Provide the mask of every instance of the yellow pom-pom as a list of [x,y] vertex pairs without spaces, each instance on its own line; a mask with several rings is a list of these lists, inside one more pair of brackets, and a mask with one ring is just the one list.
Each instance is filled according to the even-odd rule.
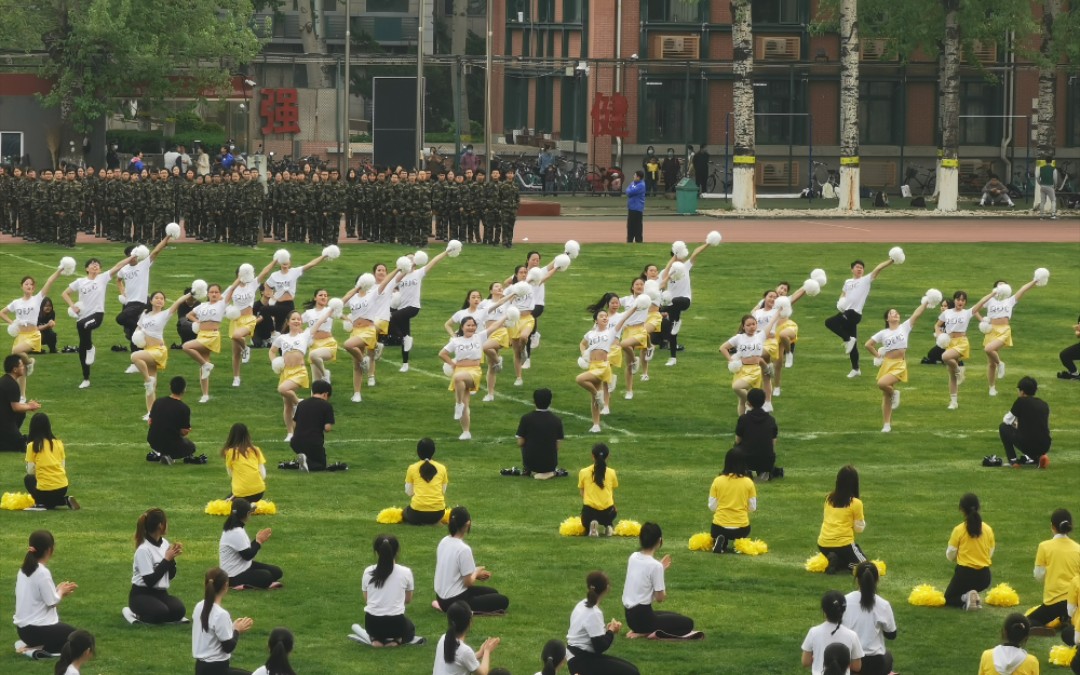
[[927,584],[922,584],[915,587],[908,598],[908,602],[913,605],[931,607],[940,607],[945,605],[945,600],[944,593],[931,585]]
[[701,532],[690,537],[688,546],[690,551],[711,551],[714,544],[714,539],[709,532]]
[[829,563],[827,558],[820,552],[804,561],[804,567],[807,571],[815,573],[824,573],[828,568]]
[[1059,666],[1067,667],[1071,665],[1077,653],[1077,648],[1064,645],[1055,645],[1050,650],[1048,661],[1052,664]]
[[584,536],[586,531],[579,516],[573,516],[565,519],[559,526],[559,533],[563,536]]
[[887,566],[884,560],[876,559],[871,562],[877,567],[878,571],[879,577],[884,577],[887,573]]
[[252,511],[253,515],[275,515],[277,512],[276,503],[266,500],[260,500],[253,505],[253,509]]
[[231,512],[231,501],[222,499],[209,501],[205,508],[205,513],[209,515],[222,516],[228,516]]
[[380,511],[376,518],[376,522],[383,524],[397,524],[403,522],[403,509],[398,507],[389,507]]
[[736,553],[754,556],[761,555],[768,552],[768,545],[760,539],[739,538],[735,540],[733,545]]
[[448,524],[450,516],[451,509],[447,508],[444,512],[443,516],[441,520],[441,524]]
[[989,605],[1001,607],[1012,607],[1018,605],[1020,601],[1018,594],[1011,586],[1005,583],[1001,583],[996,586],[986,595],[985,602]]
[[641,528],[641,524],[639,522],[631,520],[620,520],[614,527],[614,536],[635,537],[639,536]]
[[35,502],[34,498],[27,493],[19,493],[21,492],[9,493],[5,492],[0,499],[0,509],[5,510],[21,511],[34,506]]

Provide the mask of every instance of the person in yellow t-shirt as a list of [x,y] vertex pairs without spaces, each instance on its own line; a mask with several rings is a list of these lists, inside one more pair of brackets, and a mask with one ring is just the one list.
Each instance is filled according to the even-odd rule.
[[266,478],[265,458],[260,448],[253,445],[247,425],[241,423],[235,423],[230,430],[227,440],[220,454],[225,460],[226,469],[231,478],[231,498],[242,498],[253,504],[263,498],[266,489],[265,476]]
[[972,610],[981,609],[981,599],[979,594],[991,585],[991,561],[996,545],[993,530],[981,519],[979,499],[974,493],[967,493],[960,499],[959,508],[964,515],[964,521],[953,529],[947,546],[946,557],[956,563],[954,574],[944,594],[947,605]]
[[67,505],[72,511],[80,508],[78,502],[67,494],[69,482],[66,472],[66,457],[63,443],[53,435],[50,419],[47,414],[38,412],[31,418],[25,456],[26,470],[24,484],[28,493],[35,499],[35,509],[52,509],[58,506]]
[[708,503],[710,510],[714,511],[711,527],[711,533],[714,539],[713,553],[726,553],[730,543],[737,539],[749,537],[751,531],[749,513],[757,510],[757,501],[756,488],[752,479],[747,477],[746,456],[742,450],[733,447],[726,453],[723,471],[714,479],[710,488]]
[[[1077,576],[1073,581],[1070,588],[1067,603],[1068,610],[1072,612],[1071,619],[1071,624],[1063,627],[1061,638],[1064,643],[1069,646],[1076,646],[1077,637],[1080,636],[1080,576]],[[1071,670],[1076,675],[1080,675],[1080,650],[1078,650],[1071,663]]]
[[832,574],[853,569],[858,563],[867,559],[861,548],[855,542],[855,534],[865,529],[865,520],[863,504],[859,497],[859,476],[857,471],[851,464],[839,469],[833,491],[827,495],[824,506],[823,521],[817,542],[820,552],[828,558],[829,565],[825,573]]
[[405,509],[403,514],[404,522],[414,525],[426,525],[440,523],[446,510],[445,494],[449,481],[446,466],[432,460],[436,450],[434,440],[425,437],[417,443],[417,455],[420,461],[416,462],[408,467],[405,480],[405,494],[411,498],[411,502]]
[[578,484],[583,503],[581,518],[582,525],[588,530],[589,537],[599,536],[602,527],[606,536],[612,536],[614,523],[617,513],[613,498],[614,489],[619,486],[615,470],[607,466],[607,459],[610,453],[609,449],[604,443],[598,443],[592,448],[593,464],[580,470]]
[[991,649],[983,651],[979,664],[978,675],[1039,675],[1040,671],[1038,659],[1034,655],[1028,654],[1024,648],[1030,632],[1031,623],[1023,614],[1013,613],[1006,617],[1002,631],[1002,643]]
[[1063,626],[1069,625],[1068,600],[1069,592],[1074,580],[1080,577],[1080,545],[1068,536],[1073,528],[1073,517],[1067,509],[1056,509],[1051,516],[1051,526],[1054,537],[1040,543],[1037,550],[1034,572],[1035,579],[1044,582],[1044,590],[1042,604],[1027,614],[1033,626],[1046,626],[1058,618]]

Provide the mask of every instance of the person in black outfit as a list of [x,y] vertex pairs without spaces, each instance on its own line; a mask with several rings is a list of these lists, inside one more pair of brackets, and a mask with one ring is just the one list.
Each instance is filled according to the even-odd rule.
[[25,365],[19,354],[11,354],[4,358],[4,375],[0,377],[0,451],[25,453],[27,441],[21,431],[21,426],[28,412],[39,410],[41,406],[37,401],[22,402],[20,389],[17,378],[25,376]]
[[334,411],[329,399],[332,393],[332,385],[324,380],[315,380],[311,387],[312,396],[300,402],[294,413],[295,428],[289,445],[296,454],[296,460],[292,462],[284,462],[278,467],[285,469],[298,469],[304,471],[334,471],[347,469],[347,465],[340,463],[328,466],[325,447],[324,434],[330,432],[335,422]]
[[549,410],[552,399],[551,389],[542,388],[534,391],[533,398],[537,409],[522,416],[516,434],[517,445],[521,448],[522,464],[522,474],[531,475],[536,479],[545,480],[554,477],[557,470],[559,445],[564,436],[562,420]]
[[275,326],[273,306],[267,301],[272,297],[272,289],[263,284],[260,288],[261,299],[256,301],[253,305],[253,313],[257,317],[257,321],[252,338],[253,346],[257,348],[269,348],[272,341],[272,336]]
[[57,335],[54,329],[56,322],[56,318],[54,306],[52,300],[48,297],[43,297],[37,320],[38,329],[41,335],[42,348],[48,348],[49,352],[55,354],[57,351]]
[[147,461],[157,461],[170,465],[177,459],[183,459],[185,463],[205,463],[193,457],[197,446],[187,437],[191,430],[190,409],[182,400],[186,387],[186,380],[178,375],[170,381],[170,396],[166,398],[157,398],[151,408],[147,440],[152,450],[147,456]]
[[[192,322],[188,319],[188,315],[194,308],[200,304],[191,294],[191,288],[189,287],[184,289],[184,293],[188,298],[182,306],[176,311],[177,319],[176,329],[180,340],[180,345],[196,339],[197,335],[192,329]],[[179,346],[174,345],[172,349],[180,349]]]
[[666,156],[663,160],[661,166],[661,171],[667,193],[674,193],[677,186],[680,169],[680,160],[675,156],[674,149],[669,147]]
[[[1013,467],[1038,464],[1040,468],[1047,468],[1049,464],[1048,452],[1051,446],[1051,438],[1049,430],[1049,421],[1050,409],[1046,402],[1036,397],[1037,381],[1029,376],[1025,376],[1018,382],[1018,397],[1005,417],[999,428],[999,434],[1009,461]],[[1016,450],[1021,452],[1018,458]]]
[[[1075,362],[1080,359],[1080,342],[1077,342],[1061,351],[1059,355],[1061,362],[1066,369],[1058,373],[1057,377],[1060,379],[1073,380],[1080,380],[1080,373]],[[1075,336],[1080,340],[1080,318],[1078,318],[1077,323],[1074,327]]]
[[705,144],[701,144],[698,151],[693,156],[693,165],[696,182],[698,186],[699,195],[705,192],[706,187],[709,174],[709,165],[710,157]]
[[777,473],[775,465],[775,445],[778,434],[778,428],[775,418],[763,409],[766,399],[765,390],[754,388],[747,393],[747,402],[750,408],[737,420],[735,447],[742,450],[746,456],[748,470],[755,471],[759,480],[768,480]]

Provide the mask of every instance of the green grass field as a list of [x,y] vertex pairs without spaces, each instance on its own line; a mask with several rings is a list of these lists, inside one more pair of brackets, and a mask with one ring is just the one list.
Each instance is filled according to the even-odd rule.
[[[1049,513],[1063,505],[1080,514],[1080,383],[1057,380],[1057,352],[1072,341],[1080,281],[1080,245],[908,245],[906,265],[885,270],[873,288],[862,329],[862,341],[878,329],[880,313],[895,305],[907,317],[927,288],[966,289],[976,299],[999,276],[1019,287],[1039,265],[1052,270],[1050,285],[1030,291],[1014,313],[1015,348],[1004,352],[1009,371],[998,398],[988,398],[982,352],[973,353],[957,411],[949,411],[945,368],[917,364],[932,343],[930,315],[918,325],[909,357],[911,376],[888,436],[880,431],[880,397],[868,357],[860,379],[845,379],[849,366],[839,341],[824,328],[852,259],[862,257],[871,265],[885,258],[888,246],[727,244],[703,253],[694,272],[694,301],[679,338],[687,345],[675,369],[654,360],[651,382],[636,384],[634,401],[615,400],[603,434],[588,435],[588,395],[574,385],[578,341],[590,325],[583,308],[608,289],[623,292],[647,262],[663,263],[666,246],[587,245],[571,268],[550,281],[541,342],[521,389],[504,372],[494,404],[473,399],[473,442],[461,443],[437,353],[446,341],[442,325],[470,290],[507,277],[526,251],[471,247],[438,267],[425,282],[422,313],[414,322],[413,371],[397,373],[398,350],[391,347],[361,405],[349,403],[349,360],[343,352],[333,368],[338,423],[328,446],[331,459],[349,462],[349,472],[307,475],[275,469],[293,454],[282,440],[281,404],[266,354],[256,350],[241,389],[231,389],[227,355],[217,357],[210,404],[198,405],[196,364],[174,350],[158,390],[175,373],[188,377],[195,441],[212,459],[207,466],[146,464],[143,389],[137,375],[123,375],[128,356],[108,350],[122,341],[115,292],[110,292],[90,390],[80,390],[76,354],[43,355],[29,385],[67,447],[71,491],[83,504],[81,512],[0,512],[0,613],[11,616],[14,579],[32,529],[49,528],[58,540],[52,575],[81,585],[60,607],[61,619],[97,635],[98,656],[83,673],[191,673],[189,628],[128,626],[120,615],[129,591],[135,520],[146,507],[161,506],[170,516],[169,538],[186,544],[173,590],[191,609],[200,598],[203,572],[215,564],[222,519],[202,514],[205,503],[225,495],[230,486],[218,451],[232,422],[246,421],[270,461],[268,494],[280,513],[255,519],[250,528],[273,526],[274,534],[259,557],[286,570],[281,592],[229,594],[224,604],[234,616],[252,616],[256,626],[241,639],[233,664],[251,670],[263,662],[268,631],[284,624],[298,637],[292,663],[299,673],[429,673],[445,618],[430,608],[435,547],[445,529],[378,525],[374,517],[383,507],[404,506],[403,477],[419,437],[433,436],[450,473],[449,503],[469,506],[475,521],[470,541],[478,562],[495,573],[490,583],[512,599],[507,617],[476,619],[469,643],[501,635],[494,662],[516,674],[536,672],[544,641],[564,637],[588,570],[606,569],[614,586],[603,607],[606,617],[624,618],[619,599],[627,560],[637,540],[560,537],[558,524],[581,509],[574,478],[542,482],[499,476],[499,469],[521,461],[512,436],[536,386],[550,386],[567,429],[560,464],[576,476],[597,440],[609,443],[621,483],[615,498],[622,518],[661,523],[671,555],[666,608],[693,616],[708,638],[688,645],[617,640],[612,653],[633,660],[644,673],[799,673],[800,641],[820,617],[819,598],[826,589],[852,590],[850,579],[806,573],[802,563],[814,553],[823,500],[839,467],[850,462],[860,469],[868,526],[858,540],[867,553],[889,565],[879,590],[895,607],[900,635],[892,645],[899,673],[974,673],[980,651],[996,644],[1006,609],[988,608],[977,614],[911,607],[906,596],[918,582],[946,587],[953,568],[943,555],[961,494],[976,491],[998,538],[993,581],[1013,584],[1025,610],[1041,601],[1041,587],[1031,576],[1036,544],[1049,536]],[[708,528],[707,492],[733,437],[736,408],[728,371],[715,350],[737,329],[740,315],[781,278],[799,284],[814,266],[826,269],[830,281],[819,297],[801,300],[793,317],[802,327],[794,369],[786,372],[776,412],[781,431],[778,453],[788,477],[759,487],[759,510],[752,518],[753,536],[769,543],[767,556],[721,556],[687,551],[687,538]],[[418,590],[409,614],[430,643],[422,648],[371,650],[345,639],[351,623],[362,619],[361,573],[374,560],[370,541],[385,530],[402,540],[401,562],[414,570]],[[1021,374],[1033,374],[1053,411],[1054,459],[1049,471],[981,468],[982,456],[1002,452],[995,432]],[[195,277],[225,283],[240,262],[266,263],[274,250],[179,244],[165,251],[154,268],[151,287],[174,296]],[[299,297],[309,297],[321,284],[340,297],[376,261],[392,262],[404,248],[348,245],[340,260],[321,265],[301,280]],[[29,244],[0,250],[0,298],[14,299],[23,273],[44,278],[66,250]],[[0,456],[0,490],[22,491],[22,457]],[[0,653],[3,672],[51,672],[51,665],[29,663],[8,648]],[[108,267],[122,255],[120,245],[80,246],[76,259],[99,256]],[[51,295],[58,301],[60,345],[78,342],[59,297],[63,278]],[[1054,639],[1034,638],[1029,646],[1044,664]],[[315,247],[292,246],[294,261],[316,254]],[[13,626],[4,632],[6,645],[16,640]],[[547,260],[561,247],[541,246]]]

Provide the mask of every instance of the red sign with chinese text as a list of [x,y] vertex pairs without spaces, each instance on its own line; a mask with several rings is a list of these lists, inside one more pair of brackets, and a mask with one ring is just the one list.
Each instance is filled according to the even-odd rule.
[[608,135],[621,138],[627,137],[627,114],[629,106],[626,97],[619,93],[608,95],[597,91],[594,100],[591,115],[593,123],[593,136],[599,136]]
[[263,122],[262,133],[266,135],[273,134],[299,133],[301,131],[298,121],[299,117],[298,96],[296,89],[262,89],[260,92],[262,99],[260,106],[260,116]]

